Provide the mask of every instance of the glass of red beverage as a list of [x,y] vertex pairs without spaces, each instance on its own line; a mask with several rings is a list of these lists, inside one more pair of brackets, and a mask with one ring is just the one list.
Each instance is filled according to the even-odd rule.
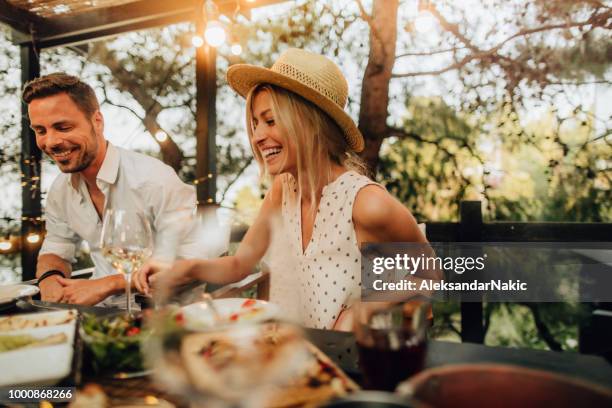
[[363,377],[363,384],[366,389],[393,391],[400,382],[417,373],[424,368],[427,345],[426,340],[426,334],[431,318],[431,306],[429,302],[413,301],[401,303],[361,302],[353,305],[354,315],[354,331],[359,352],[359,364]]

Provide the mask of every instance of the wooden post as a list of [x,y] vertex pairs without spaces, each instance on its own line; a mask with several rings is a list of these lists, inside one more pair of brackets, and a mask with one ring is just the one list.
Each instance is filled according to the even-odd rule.
[[[480,201],[464,201],[460,203],[460,211],[459,242],[480,242],[482,238],[482,230],[483,226],[482,213],[482,205]],[[469,342],[482,343],[484,339],[483,314],[483,306],[482,302],[461,302],[461,336],[463,342]]]
[[[37,147],[34,133],[30,128],[27,105],[22,102],[21,133],[21,157],[20,166],[22,177],[22,211],[21,234],[21,254],[22,280],[29,280],[35,278],[37,257],[42,240],[41,203],[40,180],[40,172],[41,150]],[[21,66],[21,77],[22,85],[40,75],[40,66],[38,52],[32,44],[20,46]],[[39,242],[31,243],[26,240],[27,236],[34,233],[39,234]]]
[[[196,164],[197,197],[199,206],[216,203],[216,197],[216,78],[216,49],[206,44],[196,49]],[[205,23],[203,18],[196,18],[196,33],[203,36]]]

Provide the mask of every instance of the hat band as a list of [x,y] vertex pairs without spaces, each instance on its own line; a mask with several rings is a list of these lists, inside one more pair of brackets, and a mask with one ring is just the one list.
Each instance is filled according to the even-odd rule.
[[[286,76],[303,84],[325,96],[343,109],[345,104],[346,98],[344,98],[337,92],[332,92],[329,88],[321,86],[322,81],[311,77],[311,76],[299,70],[293,65],[277,62],[272,68],[272,70],[282,75]],[[340,101],[341,97],[344,101]]]

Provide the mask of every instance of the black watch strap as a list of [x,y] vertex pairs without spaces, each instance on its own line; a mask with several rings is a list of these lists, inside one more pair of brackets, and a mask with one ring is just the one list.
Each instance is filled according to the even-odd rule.
[[51,276],[58,275],[65,278],[65,277],[64,273],[58,270],[49,270],[41,275],[38,279],[38,284],[39,284],[45,279]]

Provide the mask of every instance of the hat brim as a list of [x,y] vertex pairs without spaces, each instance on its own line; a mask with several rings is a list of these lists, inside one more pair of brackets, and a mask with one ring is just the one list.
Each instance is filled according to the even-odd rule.
[[229,84],[237,93],[246,98],[250,90],[257,85],[264,83],[272,84],[296,93],[317,106],[331,117],[338,125],[343,132],[346,139],[351,149],[357,152],[361,152],[364,148],[364,139],[356,125],[350,116],[333,101],[324,95],[300,82],[266,68],[256,66],[247,64],[236,64],[229,67],[226,77]]

